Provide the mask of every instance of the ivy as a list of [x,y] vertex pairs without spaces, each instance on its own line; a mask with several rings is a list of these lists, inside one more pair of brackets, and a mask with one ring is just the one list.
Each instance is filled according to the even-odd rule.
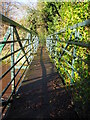
[[[66,32],[62,34],[59,34],[59,39],[64,41],[68,41],[72,32],[74,33],[72,36],[71,41],[76,41],[75,36],[75,32],[76,30],[79,31],[79,38],[76,40],[79,42],[83,42],[88,44],[89,43],[88,34],[89,34],[88,32],[89,28],[87,27],[80,27],[75,30],[71,30],[67,27],[69,26],[73,26],[73,25],[88,19],[89,17],[90,19],[89,8],[89,2],[60,2],[56,3],[51,2],[53,3],[46,3],[44,9],[45,13],[49,16],[46,17],[53,20],[52,21],[48,20],[50,21],[47,20],[48,30],[47,29],[48,34],[50,34],[57,31],[57,32],[64,28],[68,28]],[[79,112],[84,112],[83,114],[85,115],[85,110],[86,112],[88,108],[87,103],[88,105],[89,93],[86,91],[90,90],[89,87],[89,81],[88,83],[89,77],[88,64],[82,61],[81,59],[88,61],[88,52],[86,51],[90,51],[86,48],[83,48],[78,46],[73,46],[73,44],[71,48],[71,46],[68,46],[67,50],[69,50],[72,54],[73,52],[73,48],[75,47],[75,52],[76,56],[78,56],[82,59],[75,58],[75,61],[73,65],[74,69],[75,69],[74,74],[74,78],[72,78],[73,82],[74,82],[73,91],[72,90],[73,95],[73,99],[76,105],[77,103],[81,103],[77,105],[80,107],[79,108]],[[68,75],[71,75],[72,71],[70,65],[72,65],[72,61],[73,57],[70,55],[64,53],[63,58],[70,64],[66,65],[68,64],[62,59],[61,58],[60,65],[58,59],[56,57],[55,59],[58,71],[59,70],[60,70],[60,74],[61,72],[65,79],[66,86],[70,85],[70,81],[71,81]],[[61,46],[65,47],[66,44],[64,43],[59,43],[58,41],[57,46],[57,51],[58,53],[62,53],[62,49],[59,47]],[[61,63],[64,67],[64,69],[61,65]],[[57,11],[58,9],[58,13]]]

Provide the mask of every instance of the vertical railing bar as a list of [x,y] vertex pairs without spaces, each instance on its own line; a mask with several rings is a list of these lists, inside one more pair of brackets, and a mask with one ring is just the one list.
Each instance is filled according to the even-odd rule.
[[57,43],[58,35],[56,33],[56,39],[54,49],[55,47],[55,58],[57,55]]
[[32,51],[31,62],[33,59],[34,47],[33,42],[34,44],[33,39],[33,35],[31,33],[31,38],[32,46],[31,47],[33,48]]
[[[74,67],[73,64],[74,66],[75,56],[74,58],[75,54],[75,47],[73,47],[73,55],[72,64],[73,69]],[[74,71],[72,68],[71,76],[72,78],[73,79],[74,79]],[[71,85],[73,82],[73,80],[72,81],[71,79]]]
[[[31,34],[29,32],[28,37],[28,44],[31,44]],[[29,57],[29,61],[31,65],[31,59]],[[29,50],[31,49],[31,45],[29,45]],[[31,55],[31,50],[29,53],[29,55]]]
[[[15,58],[13,53],[11,56],[11,68],[13,66],[13,68],[11,70],[11,79],[14,78],[12,84],[12,92],[13,90],[15,95],[15,66],[12,65],[14,65],[14,60]],[[9,27],[11,28],[11,40],[14,41],[14,30],[13,26]],[[12,42],[11,45],[11,53],[14,52],[14,42]]]
[[49,46],[50,46],[50,56],[52,53],[52,46],[50,44],[53,44],[52,43],[52,35],[51,38]]

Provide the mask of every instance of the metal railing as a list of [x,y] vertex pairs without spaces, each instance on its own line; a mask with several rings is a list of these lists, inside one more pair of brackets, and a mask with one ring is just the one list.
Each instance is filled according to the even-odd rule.
[[[1,14],[0,15],[1,20],[0,22],[9,26],[2,41],[0,41],[0,56],[1,56],[0,60],[0,64],[2,64],[5,60],[9,60],[9,65],[10,65],[9,69],[4,72],[0,77],[0,81],[2,81],[5,76],[6,78],[6,76],[10,71],[11,77],[11,79],[7,85],[0,94],[0,100],[3,97],[10,86],[11,84],[12,89],[11,93],[7,100],[3,102],[5,102],[5,104],[2,103],[3,106],[2,111],[3,113],[5,109],[9,103],[11,99],[16,92],[17,89],[18,91],[18,88],[23,79],[22,79],[28,67],[31,63],[34,57],[34,55],[37,51],[39,43],[39,39],[36,34],[31,32],[31,31],[17,23]],[[19,34],[19,30],[22,30],[22,34],[24,31],[26,38],[22,38],[22,40]],[[22,69],[23,69],[23,71],[21,75],[16,82],[16,80],[15,80],[17,76]],[[5,49],[4,51],[5,46],[7,48],[9,52],[5,55]],[[10,47],[7,47],[7,43],[8,45]],[[14,70],[17,69],[17,71]]]
[[[75,81],[79,81],[80,79],[84,80],[89,78],[89,73],[90,53],[90,46],[89,35],[88,30],[89,32],[90,19],[88,19],[83,22],[76,24],[73,26],[68,27],[63,29],[58,32],[55,32],[55,33],[48,36],[46,40],[46,46],[49,52],[50,56],[54,61],[57,68],[60,73],[60,74],[64,80],[65,84],[70,85],[75,83]],[[86,31],[86,33],[83,32]]]

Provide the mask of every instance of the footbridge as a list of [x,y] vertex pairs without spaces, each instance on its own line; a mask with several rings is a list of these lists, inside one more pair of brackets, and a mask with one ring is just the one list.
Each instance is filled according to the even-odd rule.
[[[3,64],[4,66],[9,65],[9,67],[0,73],[0,84],[5,84],[1,91],[0,95],[0,99],[1,119],[3,120],[24,119],[26,120],[32,118],[38,118],[42,119],[47,118],[57,118],[65,120],[67,119],[70,120],[70,119],[79,120],[79,116],[75,110],[75,108],[72,95],[77,85],[76,82],[82,80],[83,84],[88,81],[89,68],[90,64],[89,60],[90,55],[89,54],[90,44],[85,42],[82,33],[77,28],[88,28],[90,24],[90,19],[84,21],[68,27],[61,30],[52,34],[47,36],[45,44],[40,44],[39,36],[35,33],[29,30],[23,26],[8,18],[1,14],[0,13],[0,18],[2,18],[2,24],[8,26],[2,41],[0,41],[0,63],[1,69],[4,69]],[[65,32],[69,33],[69,38],[65,40]],[[83,53],[80,52],[83,50]]]

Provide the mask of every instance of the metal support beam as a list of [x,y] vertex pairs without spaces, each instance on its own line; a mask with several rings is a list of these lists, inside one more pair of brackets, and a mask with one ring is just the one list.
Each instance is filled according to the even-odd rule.
[[[10,36],[10,27],[8,27],[7,31],[3,39],[4,42],[6,42],[9,38]],[[1,53],[3,49],[6,44],[6,43],[2,44],[0,44],[0,53]]]
[[22,49],[23,52],[27,61],[27,62],[29,66],[29,62],[24,49],[20,40],[20,38],[17,31],[15,27],[14,26],[14,30],[19,44]]
[[[18,59],[20,55],[22,50],[20,50],[16,58],[16,61]],[[25,45],[27,42],[27,40],[25,40],[23,44],[23,47],[25,47]]]
[[[65,52],[64,50],[60,55],[59,61]],[[68,42],[72,40],[70,39],[72,38],[73,32],[72,32],[68,41]],[[64,46],[65,51],[69,45],[69,43],[67,43],[65,47]]]

